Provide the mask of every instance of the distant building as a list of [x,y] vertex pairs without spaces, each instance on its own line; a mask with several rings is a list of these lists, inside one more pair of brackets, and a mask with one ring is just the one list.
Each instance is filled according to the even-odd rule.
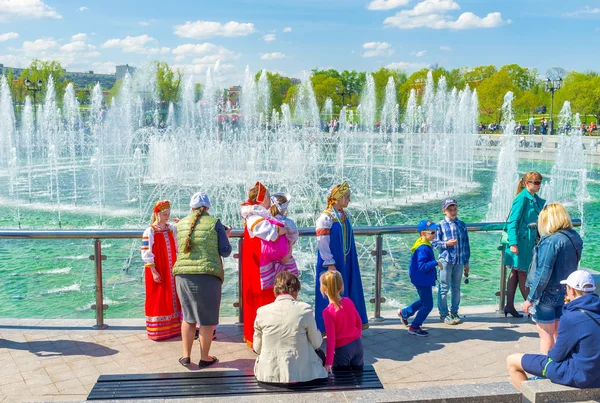
[[131,76],[136,71],[136,67],[130,66],[127,64],[125,65],[120,65],[116,66],[116,80],[120,80],[120,79],[124,78],[127,73],[128,72]]
[[[71,72],[64,70],[64,78],[65,80],[73,83],[76,88],[82,88],[99,83],[102,88],[112,88],[117,78],[115,74],[96,74],[92,71],[82,72]],[[20,77],[24,69],[20,68],[6,67],[2,64],[0,64],[0,75],[7,74],[9,70],[12,70],[13,75],[16,79]],[[135,68],[127,65],[131,72],[135,70]]]
[[297,78],[290,78],[290,79],[292,83],[292,85],[297,85],[301,84],[301,80]]

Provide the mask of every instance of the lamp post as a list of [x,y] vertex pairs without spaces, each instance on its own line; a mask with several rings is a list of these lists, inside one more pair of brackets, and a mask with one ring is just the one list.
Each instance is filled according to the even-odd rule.
[[554,134],[553,110],[554,96],[555,91],[560,89],[562,84],[562,78],[559,77],[558,79],[553,79],[547,78],[546,86],[546,90],[550,92],[551,92],[551,100],[550,123],[550,128],[549,133],[550,135]]
[[342,91],[340,93],[340,87],[337,83],[336,85],[336,94],[342,96],[342,109],[345,105],[344,99],[345,95],[349,95],[351,94],[350,89],[350,85],[348,85],[346,86],[346,90],[345,92],[342,87]]
[[27,78],[25,80],[26,89],[33,92],[33,102],[34,118],[34,122],[37,121],[36,97],[37,93],[38,92],[42,90],[43,83],[42,80],[38,80],[35,84],[32,82]]

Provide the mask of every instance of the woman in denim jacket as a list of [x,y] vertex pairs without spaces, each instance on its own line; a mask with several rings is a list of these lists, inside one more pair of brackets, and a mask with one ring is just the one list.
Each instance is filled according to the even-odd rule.
[[578,233],[574,231],[570,217],[564,206],[559,203],[553,203],[545,207],[540,214],[538,221],[538,230],[542,238],[534,250],[532,265],[527,278],[527,285],[530,289],[527,299],[522,306],[523,312],[528,312],[533,305],[533,318],[540,336],[540,349],[542,354],[546,354],[554,346],[558,332],[558,324],[563,312],[564,299],[566,292],[566,287],[559,282],[573,272],[577,270],[583,246],[583,242]]

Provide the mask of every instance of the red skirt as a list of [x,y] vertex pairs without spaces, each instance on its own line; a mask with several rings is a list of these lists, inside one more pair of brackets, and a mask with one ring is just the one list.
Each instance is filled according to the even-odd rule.
[[243,315],[243,330],[244,340],[251,348],[253,341],[254,325],[257,309],[263,306],[274,302],[275,296],[272,288],[265,290],[261,290],[260,271],[261,239],[257,237],[251,238],[245,226],[244,233],[242,255],[242,293]]
[[158,340],[170,338],[180,335],[181,331],[181,306],[176,291],[175,282],[172,272],[172,268],[176,260],[175,243],[173,232],[169,231],[155,231],[152,251],[154,255],[155,267],[162,279],[161,283],[156,283],[153,278],[150,268],[146,267],[145,272],[146,296],[145,306],[146,324],[148,337],[153,340]]

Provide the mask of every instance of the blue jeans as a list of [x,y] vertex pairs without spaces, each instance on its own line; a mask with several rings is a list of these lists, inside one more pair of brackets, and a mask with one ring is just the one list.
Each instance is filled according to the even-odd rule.
[[407,318],[413,316],[416,312],[417,314],[411,324],[411,327],[416,328],[421,327],[423,323],[433,308],[433,301],[432,286],[415,286],[419,296],[419,300],[416,301],[412,304],[406,308],[402,310],[402,315]]
[[443,265],[444,269],[439,271],[440,275],[439,277],[438,298],[438,308],[441,316],[448,316],[448,310],[447,295],[450,290],[451,294],[451,305],[450,312],[454,313],[458,313],[460,301],[460,289],[464,268],[464,264],[454,264],[446,262]]
[[340,347],[335,348],[334,356],[334,360],[333,367],[338,368],[347,368],[351,367],[354,368],[363,367],[364,363],[363,356],[364,351],[362,342],[360,338]]

